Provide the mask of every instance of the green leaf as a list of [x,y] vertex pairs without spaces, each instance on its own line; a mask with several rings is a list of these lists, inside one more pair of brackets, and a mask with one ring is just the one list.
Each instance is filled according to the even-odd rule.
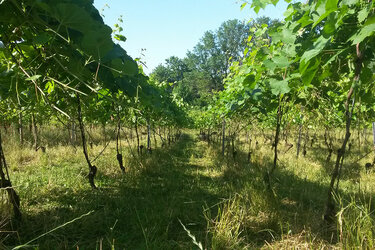
[[312,28],[313,28],[323,20],[327,17],[333,12],[337,10],[338,0],[326,0],[325,9],[324,7],[325,11],[323,12],[322,13],[321,9],[317,10],[319,15],[317,20],[314,23]]
[[326,12],[332,12],[336,10],[337,10],[338,2],[338,0],[327,0],[325,7]]
[[292,73],[288,79],[289,80],[297,79],[301,78],[301,74],[299,73],[293,73],[293,75]]
[[34,37],[33,41],[35,44],[39,44],[43,45],[47,43],[52,37],[47,33],[46,32],[44,33],[39,34],[35,37]]
[[331,35],[336,32],[337,26],[336,28],[337,23],[336,16],[338,15],[334,14],[330,14],[332,15],[329,15],[326,21],[323,29],[323,33],[327,36]]
[[363,68],[360,75],[360,79],[362,84],[367,84],[372,82],[373,81],[373,77],[374,75],[372,71],[372,70],[367,67],[366,67],[364,68]]
[[285,27],[281,28],[283,29],[274,30],[268,34],[272,37],[272,41],[277,44],[280,40],[281,41],[285,44],[294,44],[295,40],[296,40],[296,36],[293,31]]
[[87,33],[85,35],[82,41],[82,47],[86,53],[87,53],[97,59],[100,59],[104,57],[113,47],[113,43],[111,37],[112,30],[107,26],[102,25],[104,26],[99,26]]
[[320,36],[314,43],[312,49],[308,50],[305,51],[301,58],[301,61],[303,61],[306,63],[312,59],[313,58],[320,54],[320,53],[324,48],[329,40],[329,38],[324,38],[324,36]]
[[275,7],[279,1],[280,0],[271,0],[272,3]]
[[279,30],[273,30],[269,32],[270,37],[271,35],[272,41],[273,43],[277,43],[282,40],[283,36],[282,38],[282,34],[283,33],[279,32]]
[[54,91],[55,87],[55,85],[53,81],[48,81],[46,85],[45,84],[45,89],[46,89],[48,94],[52,93]]
[[358,12],[358,22],[361,23],[368,17],[369,11],[367,8],[364,8]]
[[123,71],[125,75],[132,76],[137,74],[138,72],[138,66],[136,62],[129,57],[129,59],[125,60],[124,63],[124,71]]
[[303,28],[311,24],[312,23],[314,23],[313,19],[312,21],[309,15],[308,16],[308,12],[306,12],[297,22],[301,24],[301,28]]
[[91,29],[90,24],[91,26],[92,20],[91,22],[92,19],[88,13],[82,8],[81,8],[75,4],[68,4],[62,3],[55,5],[51,5],[51,9],[53,13],[53,15],[60,23],[60,24],[76,30],[80,31],[84,33]]
[[43,76],[40,75],[36,75],[29,77],[24,80],[31,81],[35,81],[41,77]]
[[243,86],[244,85],[249,89],[254,89],[256,85],[255,76],[252,74],[251,74],[247,76],[246,77],[243,82]]
[[350,36],[349,41],[352,41],[352,44],[355,45],[362,42],[363,40],[369,36],[373,35],[375,31],[375,16],[368,19],[360,30],[355,34],[351,37]]
[[344,5],[350,6],[354,5],[358,3],[358,0],[343,0],[341,4]]
[[284,47],[285,54],[288,55],[289,58],[291,58],[295,57],[297,53],[296,50],[296,45],[294,44],[286,44]]
[[115,36],[114,34],[114,39],[118,40],[119,41],[126,42],[127,38],[126,37],[122,35],[116,34]]
[[301,61],[300,64],[299,70],[302,76],[303,84],[305,85],[309,85],[315,76],[315,75],[319,68],[320,62],[320,58],[319,58],[316,57],[311,60],[307,62],[305,61]]
[[276,65],[273,61],[269,60],[265,60],[263,63],[267,68],[268,69],[271,71],[275,71],[274,70],[276,67]]
[[289,62],[287,57],[283,56],[277,56],[273,58],[272,59],[272,60],[275,64],[277,67],[282,68],[288,67],[290,64],[290,62]]
[[261,10],[259,9],[265,9],[266,6],[272,3],[270,0],[253,0],[252,2],[251,9],[252,7],[257,14],[259,14],[257,13]]
[[277,96],[281,94],[284,94],[290,92],[290,89],[288,85],[288,81],[284,80],[270,79],[270,81],[269,81],[272,94],[276,95]]
[[282,40],[284,43],[289,44],[293,44],[295,42],[296,38],[296,36],[293,31],[287,28],[284,28],[282,32],[283,37]]
[[283,16],[288,17],[292,14],[295,13],[295,9],[294,9],[292,4],[290,4],[287,9],[283,14]]
[[246,47],[244,51],[244,56],[248,56],[247,55],[249,51],[249,47]]

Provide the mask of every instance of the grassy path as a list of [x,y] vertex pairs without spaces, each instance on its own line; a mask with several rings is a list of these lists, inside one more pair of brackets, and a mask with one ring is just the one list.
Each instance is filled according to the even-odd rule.
[[[204,157],[208,149],[205,143],[196,141],[192,135],[184,134],[180,140],[166,149],[160,149],[154,150],[153,154],[145,156],[142,161],[143,167],[134,167],[123,177],[120,172],[100,168],[97,181],[101,188],[96,191],[90,189],[82,170],[83,164],[74,161],[74,156],[64,155],[70,162],[51,163],[51,166],[30,168],[26,172],[30,177],[26,177],[24,171],[17,174],[18,185],[31,185],[32,191],[21,191],[21,198],[26,209],[25,222],[24,226],[20,229],[21,241],[13,244],[23,243],[41,234],[83,214],[93,210],[92,214],[78,221],[40,239],[34,243],[44,249],[61,248],[71,248],[94,249],[102,245],[106,249],[113,245],[118,249],[188,249],[195,246],[179,221],[196,236],[198,241],[206,241],[207,221],[203,210],[210,208],[223,201],[228,194],[225,190],[212,162]],[[101,162],[111,161],[110,156],[104,156]],[[37,177],[32,177],[35,173],[39,173]],[[208,209],[210,214],[215,209]]]
[[[30,151],[14,152],[15,156],[10,155],[11,166],[20,165],[13,169],[14,182],[20,193],[25,220],[18,232],[0,240],[0,244],[12,246],[24,243],[84,214],[94,211],[89,215],[32,242],[39,249],[127,249],[198,249],[187,229],[196,237],[196,243],[201,242],[204,249],[312,248],[333,248],[340,245],[329,243],[338,235],[336,230],[326,231],[322,225],[322,215],[329,179],[327,167],[311,160],[314,156],[296,159],[294,153],[280,155],[280,165],[275,173],[271,193],[262,180],[266,170],[272,163],[270,146],[263,145],[256,149],[252,163],[248,163],[246,153],[239,151],[236,162],[230,158],[223,158],[220,154],[220,147],[201,141],[192,133],[186,133],[176,142],[165,148],[156,148],[152,154],[141,157],[141,164],[128,156],[126,160],[127,171],[124,176],[118,168],[114,152],[115,145],[111,143],[108,149],[96,163],[99,168],[97,179],[99,190],[91,190],[86,177],[87,167],[80,151],[75,152],[71,147],[61,146],[50,150],[44,155]],[[352,179],[343,180],[342,198],[347,200],[356,195],[362,203],[354,203],[352,207],[347,207],[343,216],[348,216],[347,225],[352,226],[351,218],[359,219],[363,225],[372,225],[372,220],[366,211],[367,202],[373,194],[370,190],[373,175],[365,176],[363,186],[367,189],[370,196],[356,193],[358,172]],[[345,237],[353,240],[352,246],[364,245],[354,240],[371,237],[362,225],[344,232],[354,233]],[[92,154],[99,153],[101,149],[99,145]]]

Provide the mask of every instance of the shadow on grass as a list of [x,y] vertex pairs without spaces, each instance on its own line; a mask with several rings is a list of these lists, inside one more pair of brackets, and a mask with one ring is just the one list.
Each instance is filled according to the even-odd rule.
[[[94,211],[92,214],[43,237],[32,243],[43,249],[69,249],[73,248],[90,249],[98,248],[102,244],[104,249],[108,249],[113,245],[119,249],[184,249],[193,247],[191,240],[181,226],[179,220],[196,236],[198,241],[204,241],[206,236],[206,221],[202,212],[204,207],[210,207],[220,202],[224,196],[218,192],[220,184],[212,178],[196,175],[196,166],[189,163],[190,156],[199,153],[192,138],[188,135],[183,135],[181,140],[167,148],[154,150],[152,155],[144,155],[143,163],[144,167],[139,167],[125,175],[120,174],[115,178],[98,173],[97,183],[113,183],[111,187],[105,186],[96,190],[89,189],[88,185],[82,190],[74,191],[68,187],[55,188],[42,196],[39,200],[47,200],[49,204],[58,204],[52,208],[44,208],[41,212],[25,213],[23,226],[18,229],[22,244],[62,224],[90,211]],[[20,243],[14,239],[6,241],[5,245],[16,245]]]
[[[211,143],[210,146],[195,139],[185,133],[178,142],[166,148],[153,150],[152,155],[144,155],[142,161],[143,167],[135,166],[124,175],[120,173],[116,176],[99,173],[96,181],[102,186],[99,190],[90,190],[88,183],[84,188],[77,190],[67,187],[57,187],[46,192],[39,198],[47,205],[38,211],[25,212],[25,222],[19,230],[22,244],[62,224],[93,210],[92,214],[43,237],[32,243],[38,245],[42,249],[99,249],[102,244],[104,250],[113,246],[117,249],[195,249],[192,241],[182,227],[179,219],[194,236],[208,248],[211,248],[211,232],[208,232],[208,221],[214,221],[218,214],[222,204],[237,194],[248,197],[247,216],[242,223],[241,232],[246,244],[258,248],[264,246],[265,241],[270,242],[281,239],[287,232],[298,233],[308,229],[319,239],[328,241],[332,238],[322,227],[323,223],[322,216],[328,189],[326,184],[308,181],[300,178],[285,168],[277,168],[272,181],[273,192],[271,192],[263,182],[264,173],[272,164],[272,159],[264,155],[260,161],[247,162],[247,153],[239,150],[235,160],[231,155],[223,157],[220,154],[220,145]],[[203,169],[199,162],[204,161],[207,151],[212,161]],[[6,240],[5,245],[15,245],[20,243],[15,238]],[[201,170],[217,170],[217,175],[205,175]],[[49,208],[47,204],[55,204],[53,207]],[[256,151],[252,159],[257,159]]]
[[[263,177],[266,170],[271,168],[273,159],[268,156],[263,156],[261,162],[255,161],[251,163],[247,163],[247,153],[239,151],[235,160],[230,157],[226,159],[229,163],[224,171],[223,180],[227,181],[231,181],[236,189],[233,191],[238,193],[241,188],[247,189],[244,193],[250,193],[250,199],[256,199],[251,197],[253,193],[259,193],[264,195],[258,199],[264,200],[252,202],[253,208],[258,203],[263,204],[263,211],[256,211],[252,215],[256,218],[249,218],[242,228],[242,235],[251,246],[257,248],[264,246],[265,241],[270,242],[280,240],[287,235],[292,234],[300,234],[307,231],[312,233],[312,239],[310,235],[306,235],[306,241],[316,240],[335,244],[337,240],[337,231],[334,225],[327,225],[323,220],[323,215],[328,192],[328,182],[315,182],[299,177],[289,170],[280,164],[274,174],[272,181],[272,193],[263,182]],[[360,178],[360,168],[358,164],[344,165],[341,179],[355,181]],[[364,200],[374,208],[375,203],[371,197],[375,194],[365,194],[350,192],[346,191],[340,191],[341,198],[349,202],[353,196]],[[268,216],[261,220],[259,219],[264,211],[268,211]],[[331,173],[326,169],[321,169],[329,177]],[[311,153],[321,153],[322,150],[318,150]],[[221,150],[216,145],[216,151]],[[248,184],[252,188],[246,188]],[[255,154],[253,158],[258,158]]]

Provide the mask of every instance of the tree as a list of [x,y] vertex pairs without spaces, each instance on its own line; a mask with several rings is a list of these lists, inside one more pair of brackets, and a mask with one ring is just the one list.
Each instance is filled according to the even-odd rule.
[[232,61],[238,61],[243,56],[243,52],[245,48],[248,35],[249,35],[249,26],[246,24],[236,19],[223,22],[217,31],[206,31],[199,43],[194,47],[193,51],[187,52],[187,57],[191,67],[195,70],[204,72],[211,78],[211,82],[208,87],[210,91],[215,90],[223,90],[223,79],[226,78]]
[[181,59],[175,56],[172,56],[167,59],[166,60],[165,66],[161,64],[157,66],[154,70],[151,75],[152,78],[158,82],[166,82],[171,85],[172,90],[176,82],[181,81],[184,77],[184,73],[189,71],[188,67],[183,59]]

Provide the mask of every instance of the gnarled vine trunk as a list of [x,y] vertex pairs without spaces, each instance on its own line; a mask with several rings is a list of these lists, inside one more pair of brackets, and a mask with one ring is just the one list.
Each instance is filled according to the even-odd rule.
[[13,207],[14,216],[17,220],[21,220],[22,219],[22,215],[20,209],[20,199],[13,187],[11,183],[7,166],[4,153],[2,148],[2,144],[1,131],[0,134],[0,184],[0,188],[6,190],[8,194],[9,200]]
[[34,141],[33,146],[36,152],[38,149],[38,132],[35,118],[35,114],[33,112],[32,114],[31,119],[32,125],[31,123],[32,127],[32,133]]
[[275,134],[274,143],[273,141],[274,154],[273,167],[272,165],[271,171],[267,171],[264,177],[264,180],[270,190],[271,188],[271,178],[273,174],[274,171],[276,170],[278,157],[278,146],[280,135],[281,124],[283,113],[282,103],[284,98],[284,97],[279,96],[278,107],[277,116],[277,120]]
[[[335,166],[331,176],[331,180],[328,192],[328,196],[326,204],[326,210],[324,216],[324,220],[330,223],[334,221],[336,211],[334,197],[333,199],[335,183],[336,185],[336,191],[338,190],[339,180],[344,159],[346,147],[347,144],[351,135],[350,130],[352,114],[355,101],[354,89],[351,87],[348,93],[347,98],[345,103],[345,107],[346,127],[344,140],[341,146],[338,150],[337,155]],[[362,67],[362,55],[359,48],[359,43],[356,47],[357,56],[354,81],[357,82],[360,80],[360,75]],[[352,108],[350,111],[350,102],[352,98]]]
[[222,154],[224,157],[225,153],[225,129],[226,125],[225,120],[223,120],[222,127]]
[[141,153],[140,144],[140,140],[138,130],[138,117],[136,114],[135,125],[135,129],[137,141],[137,152],[139,156]]
[[120,137],[121,123],[120,114],[118,111],[118,122],[117,127],[116,144],[116,149],[117,155],[116,157],[119,164],[120,169],[125,173],[125,168],[123,164],[123,157],[120,151],[121,144],[119,148],[120,141]]
[[279,102],[277,116],[277,121],[275,134],[274,143],[274,157],[273,166],[269,174],[272,175],[277,166],[278,152],[278,145],[279,141],[281,124],[283,113],[282,104],[283,98],[279,97]]
[[147,121],[147,152],[151,154],[152,150],[151,145],[151,130],[149,121]]
[[92,188],[96,189],[97,188],[94,182],[94,178],[95,178],[97,170],[97,167],[91,164],[91,163],[88,156],[86,139],[85,134],[84,126],[82,117],[81,102],[79,96],[77,96],[78,110],[78,117],[79,125],[81,133],[82,142],[83,152],[86,160],[89,167],[89,175],[88,173],[89,182]]

